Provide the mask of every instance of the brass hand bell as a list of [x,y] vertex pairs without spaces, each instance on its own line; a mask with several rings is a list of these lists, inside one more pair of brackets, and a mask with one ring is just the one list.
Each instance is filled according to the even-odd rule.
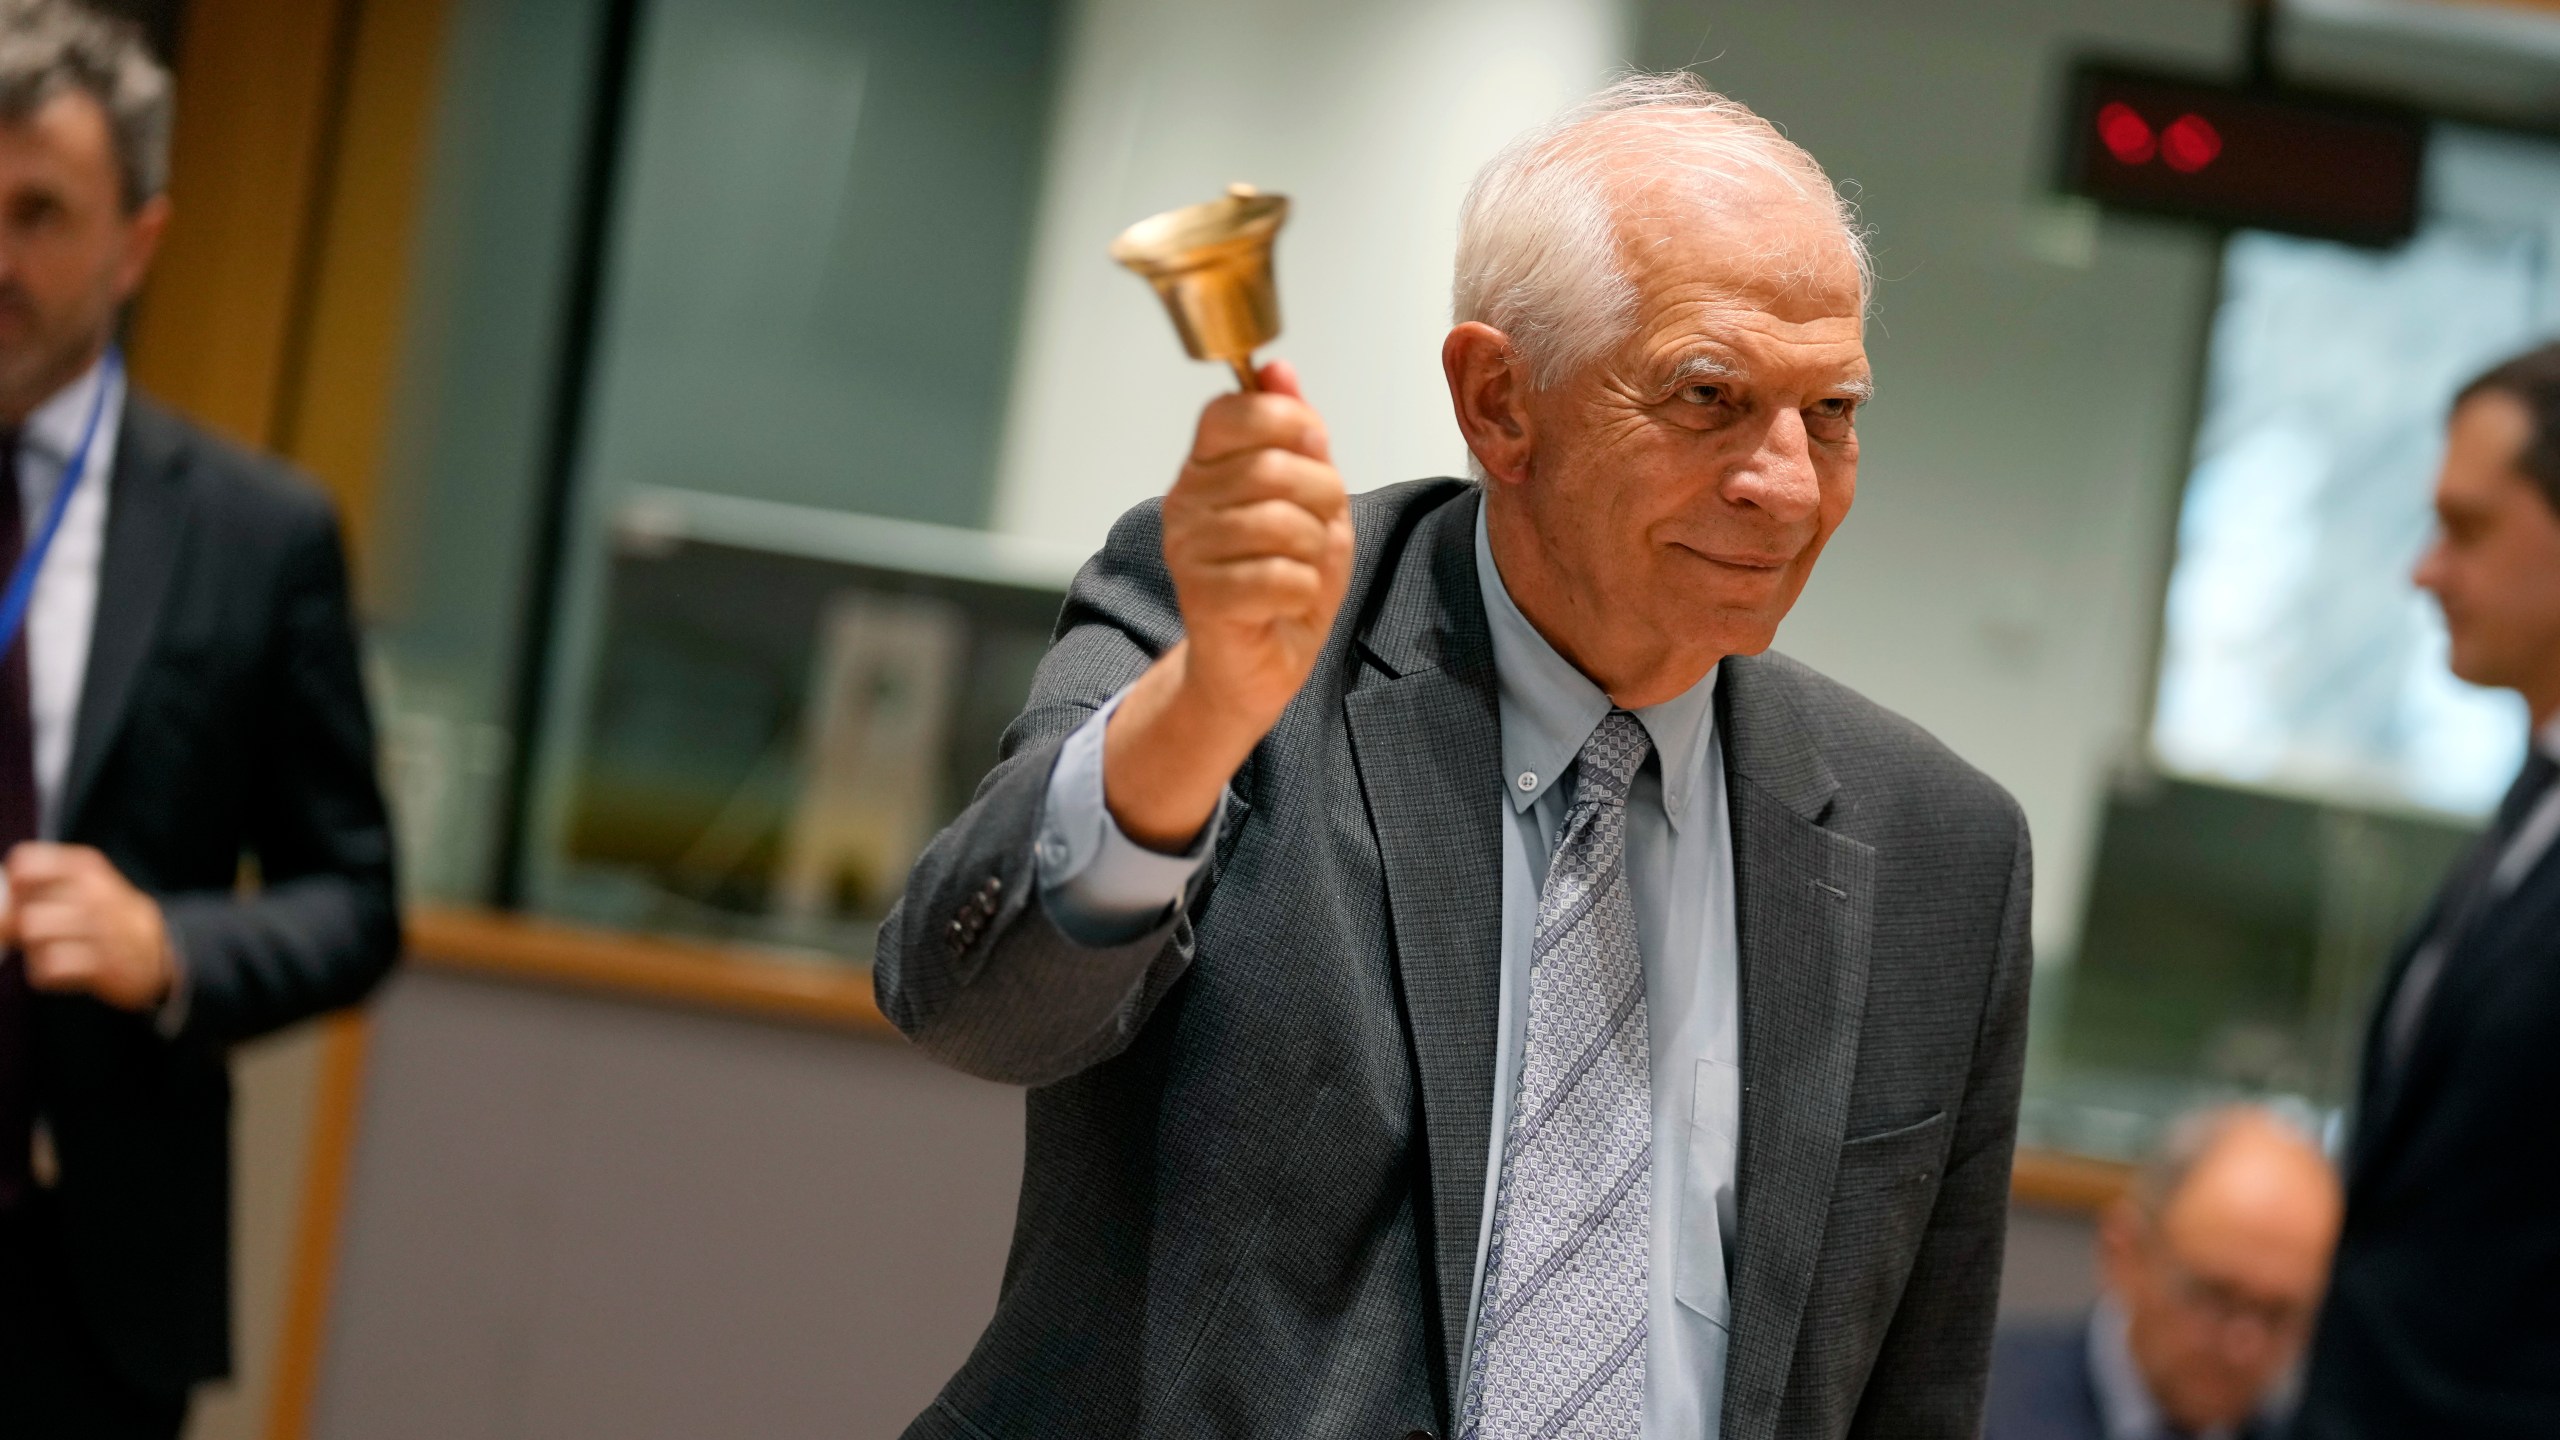
[[1280,321],[1272,268],[1272,243],[1289,210],[1289,198],[1237,183],[1220,199],[1159,214],[1129,227],[1112,243],[1112,258],[1147,279],[1161,298],[1189,354],[1196,359],[1226,361],[1246,391],[1258,390],[1252,353],[1279,333]]

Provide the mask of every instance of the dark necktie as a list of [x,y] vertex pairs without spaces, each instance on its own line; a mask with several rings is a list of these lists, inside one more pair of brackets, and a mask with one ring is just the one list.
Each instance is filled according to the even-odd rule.
[[[34,1113],[32,1006],[22,956],[13,949],[0,958],[0,1214],[14,1208],[32,1184],[30,1158]],[[0,658],[0,856],[17,843],[37,837],[38,808],[34,774],[28,654],[22,633]],[[0,432],[0,559],[6,559],[0,577],[13,574],[24,545],[24,521],[18,481],[19,435],[14,431]]]
[[2501,859],[2544,795],[2560,777],[2560,763],[2537,747],[2530,749],[2523,770],[2501,804],[2487,832],[2459,868],[2436,913],[2436,921],[2418,947],[2391,999],[2384,1032],[2386,1074],[2396,1083],[2411,1054],[2432,995],[2457,946],[2498,899],[2493,881]]

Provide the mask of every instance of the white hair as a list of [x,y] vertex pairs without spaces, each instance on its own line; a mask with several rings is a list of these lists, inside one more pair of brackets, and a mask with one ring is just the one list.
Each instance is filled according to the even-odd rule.
[[1453,295],[1454,321],[1484,323],[1509,335],[1539,389],[1548,388],[1623,341],[1636,321],[1637,294],[1621,255],[1621,221],[1631,202],[1656,183],[1678,184],[1692,202],[1727,203],[1758,197],[1771,187],[1831,210],[1859,273],[1862,309],[1873,284],[1872,259],[1854,211],[1811,155],[1746,106],[1709,89],[1691,73],[1630,74],[1508,145],[1476,175],[1461,210]]

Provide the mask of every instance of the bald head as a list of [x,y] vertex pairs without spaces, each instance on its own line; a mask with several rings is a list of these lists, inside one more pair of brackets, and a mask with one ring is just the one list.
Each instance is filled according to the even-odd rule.
[[2303,1130],[2259,1108],[2239,1107],[2206,1115],[2194,1152],[2175,1184],[2149,1198],[2153,1226],[2170,1236],[2202,1246],[2233,1246],[2289,1264],[2294,1269],[2324,1270],[2342,1209],[2341,1189],[2331,1164]]
[[2126,1313],[2133,1356],[2165,1414],[2189,1431],[2239,1423],[2254,1414],[2299,1354],[2322,1294],[2344,1204],[2334,1169],[2310,1137],[2292,1123],[2257,1107],[2230,1107],[2182,1120],[2102,1228],[2102,1255],[2108,1286]]

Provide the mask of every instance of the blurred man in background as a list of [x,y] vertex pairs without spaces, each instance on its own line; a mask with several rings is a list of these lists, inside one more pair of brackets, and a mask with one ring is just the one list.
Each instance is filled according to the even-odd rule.
[[2273,1440],[2282,1393],[2309,1335],[2339,1229],[2342,1197],[2336,1174],[2308,1134],[2262,1108],[2229,1106],[2178,1121],[2125,1196],[2105,1212],[2098,1231],[2103,1294],[2092,1314],[2072,1323],[2004,1329],[1995,1348],[1985,1440]]
[[274,463],[234,450],[127,390],[111,341],[165,227],[170,82],[133,31],[62,0],[0,0],[0,467],[0,563],[27,577],[24,605],[0,603],[0,840],[8,892],[0,967],[0,1437],[174,1437],[192,1386],[229,1368],[228,1045],[363,996],[399,948],[391,859],[335,521],[327,500]]
[[2546,346],[2494,368],[2458,394],[2435,499],[2440,532],[2414,577],[2439,600],[2450,632],[2452,670],[2467,682],[2519,691],[2533,720],[2528,760],[2480,843],[2452,876],[2389,974],[2369,1033],[2349,1166],[2346,1230],[2312,1356],[2299,1432],[2306,1440],[2443,1435],[2492,1439],[2560,1436],[2560,1146],[2552,1138],[2560,1101],[2560,774],[2560,346]]

